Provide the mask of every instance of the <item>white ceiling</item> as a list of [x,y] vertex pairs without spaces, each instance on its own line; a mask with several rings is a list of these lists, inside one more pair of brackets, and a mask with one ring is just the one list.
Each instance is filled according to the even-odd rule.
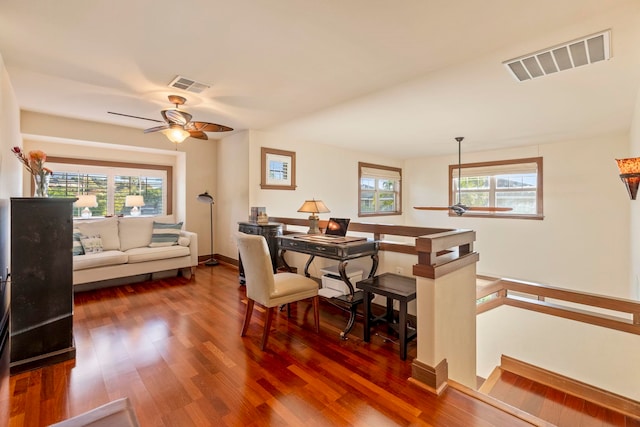
[[[628,130],[640,83],[640,2],[636,0],[481,0],[326,0],[313,2],[297,0],[135,0],[124,2],[109,0],[0,0],[0,49],[21,109],[145,129],[154,123],[110,115],[107,110],[161,120],[159,110],[170,106],[165,96],[174,93],[187,97],[186,108],[196,120],[214,122],[237,129],[279,129],[303,140],[320,142],[402,158],[456,152],[454,136],[466,136],[467,150],[480,150],[550,142]],[[525,82],[517,82],[502,65],[503,61],[610,28],[612,32],[612,59]],[[166,86],[179,74],[211,85],[201,94],[183,93]]]

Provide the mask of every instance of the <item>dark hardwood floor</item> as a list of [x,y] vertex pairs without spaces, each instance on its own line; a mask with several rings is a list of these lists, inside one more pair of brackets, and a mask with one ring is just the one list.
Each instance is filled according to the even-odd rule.
[[313,333],[313,315],[310,304],[303,302],[293,306],[290,320],[280,311],[274,320],[267,351],[259,350],[264,312],[254,314],[247,336],[241,339],[240,332],[246,303],[244,288],[238,285],[236,267],[222,264],[214,267],[199,267],[193,279],[176,278],[82,293],[75,295],[74,333],[77,352],[76,360],[12,376],[0,385],[0,425],[19,426],[44,426],[81,413],[125,395],[131,400],[142,426],[397,426],[522,426],[530,424],[452,388],[437,397],[408,381],[415,352],[415,342],[410,343],[407,361],[399,360],[398,345],[377,334],[370,343],[363,343],[361,321],[344,342],[337,336],[347,320],[345,314],[323,301],[321,308],[321,334]]

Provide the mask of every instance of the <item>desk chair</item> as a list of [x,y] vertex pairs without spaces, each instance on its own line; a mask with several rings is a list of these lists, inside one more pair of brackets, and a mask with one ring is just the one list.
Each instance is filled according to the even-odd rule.
[[266,316],[261,344],[261,349],[265,350],[273,316],[274,309],[279,306],[313,297],[315,332],[319,334],[319,307],[318,284],[313,280],[304,276],[292,273],[284,273],[274,274],[267,242],[263,236],[238,233],[237,242],[238,249],[243,262],[246,283],[247,307],[241,336],[245,336],[249,325],[255,301],[266,308]]

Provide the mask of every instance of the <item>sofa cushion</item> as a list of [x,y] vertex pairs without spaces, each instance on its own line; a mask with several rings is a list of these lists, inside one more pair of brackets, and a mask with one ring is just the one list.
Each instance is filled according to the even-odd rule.
[[125,252],[128,256],[128,263],[132,264],[135,263],[158,260],[186,256],[190,256],[190,251],[188,247],[187,247],[177,245],[173,246],[156,247],[134,248]]
[[73,270],[81,270],[86,269],[127,263],[128,258],[127,254],[120,251],[102,251],[104,252],[90,254],[80,255],[73,258]]
[[110,218],[107,218],[95,220],[79,220],[76,225],[82,234],[86,236],[101,236],[103,248],[105,251],[112,250],[120,250],[120,242],[118,228],[118,218],[114,217]]
[[126,251],[133,248],[146,247],[151,243],[151,238],[153,230],[154,219],[149,217],[150,218],[119,218],[119,227],[120,251]]
[[80,239],[83,250],[85,254],[91,254],[103,252],[103,248],[102,241],[100,236],[86,236],[82,235]]
[[81,242],[81,237],[83,236],[79,229],[75,228],[73,230],[73,238],[72,255],[74,256],[83,255],[84,251]]
[[153,231],[149,247],[161,247],[177,245],[183,223],[182,222],[175,224],[161,223],[153,221]]

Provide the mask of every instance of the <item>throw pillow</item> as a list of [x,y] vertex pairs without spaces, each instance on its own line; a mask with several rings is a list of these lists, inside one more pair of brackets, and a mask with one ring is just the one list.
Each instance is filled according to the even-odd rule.
[[80,240],[84,251],[87,254],[92,254],[99,253],[103,251],[102,238],[98,235],[94,236],[82,236]]
[[78,221],[77,226],[81,233],[87,236],[100,236],[102,240],[104,250],[120,250],[120,243],[118,225],[118,217],[112,217],[110,218],[92,220],[82,220]]
[[175,224],[161,223],[153,221],[153,230],[151,240],[149,247],[163,247],[177,245],[180,234],[182,228],[183,222]]
[[83,236],[79,229],[75,228],[73,230],[73,238],[72,255],[74,256],[83,255],[84,251],[82,246],[81,239]]

